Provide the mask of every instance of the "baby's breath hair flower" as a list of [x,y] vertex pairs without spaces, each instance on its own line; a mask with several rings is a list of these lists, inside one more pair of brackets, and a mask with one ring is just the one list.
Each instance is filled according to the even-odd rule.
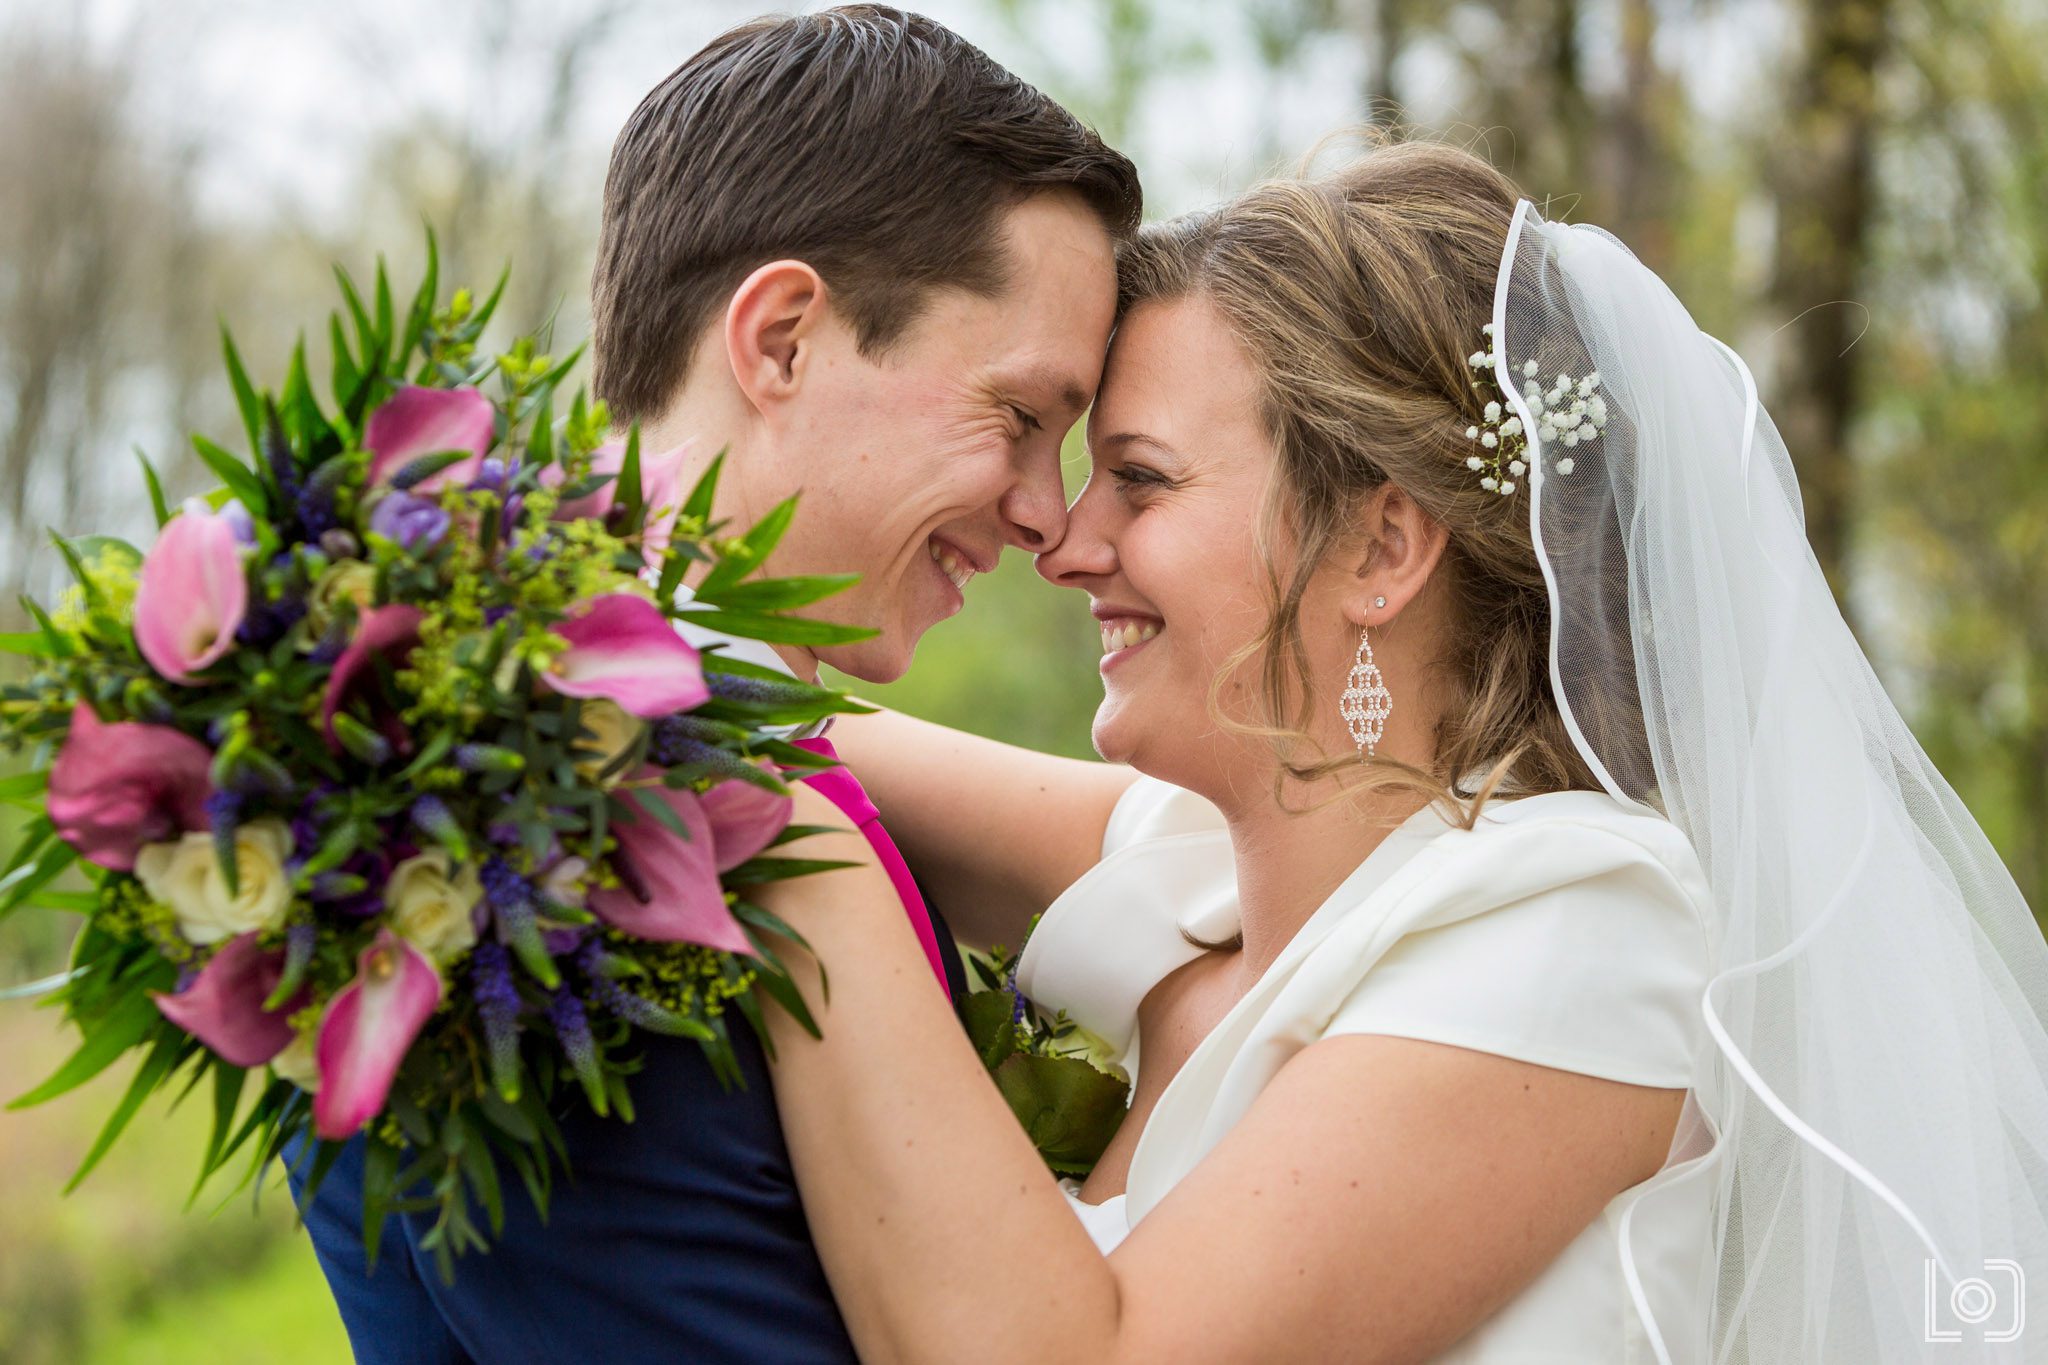
[[[1512,496],[1533,460],[1524,419],[1513,413],[1496,376],[1496,330],[1490,322],[1482,328],[1487,345],[1467,358],[1475,374],[1473,389],[1499,391],[1500,397],[1485,400],[1481,422],[1466,427],[1464,437],[1481,448],[1464,460],[1468,469],[1480,474],[1479,486],[1488,491]],[[1522,364],[1522,401],[1539,428],[1538,437],[1568,449],[1594,440],[1609,420],[1606,400],[1597,392],[1601,380],[1597,370],[1580,377],[1560,372],[1547,390],[1543,385],[1539,363],[1532,359]],[[1556,459],[1551,468],[1560,475],[1571,475],[1576,464],[1571,455]]]

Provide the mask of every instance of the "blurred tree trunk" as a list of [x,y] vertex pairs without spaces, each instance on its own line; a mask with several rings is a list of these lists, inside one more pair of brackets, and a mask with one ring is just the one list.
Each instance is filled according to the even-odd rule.
[[1866,275],[1875,205],[1873,157],[1878,130],[1877,71],[1889,45],[1887,0],[1809,0],[1805,15],[1805,51],[1782,119],[1773,174],[1778,220],[1770,307],[1784,321],[1769,404],[1798,470],[1809,538],[1838,598],[1846,598],[1845,564],[1854,493],[1854,472],[1845,437],[1861,400],[1860,355],[1853,348],[1868,323],[1869,311],[1856,303]]
[[1368,121],[1380,125],[1398,125],[1405,121],[1396,79],[1395,69],[1407,39],[1408,17],[1404,0],[1373,0],[1358,16],[1355,22],[1367,57],[1362,102]]
[[1672,85],[1656,65],[1654,54],[1657,20],[1651,0],[1620,0],[1619,35],[1622,54],[1622,89],[1605,119],[1600,173],[1604,203],[1601,217],[1646,265],[1663,275],[1673,266],[1674,184],[1681,170],[1672,145]]

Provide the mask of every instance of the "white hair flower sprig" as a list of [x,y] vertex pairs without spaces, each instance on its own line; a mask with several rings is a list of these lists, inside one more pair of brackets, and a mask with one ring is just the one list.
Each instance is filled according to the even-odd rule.
[[[1537,361],[1529,360],[1522,367],[1524,404],[1539,426],[1543,442],[1569,449],[1597,438],[1609,417],[1606,401],[1597,391],[1601,378],[1596,370],[1578,378],[1560,372],[1547,390],[1543,385]],[[1527,470],[1530,448],[1522,419],[1497,400],[1485,403],[1481,422],[1467,427],[1466,438],[1479,444],[1481,451],[1466,458],[1466,467],[1481,474],[1481,487],[1507,496],[1514,493]],[[1470,355],[1469,363],[1475,373],[1474,389],[1497,388],[1495,348],[1498,344],[1493,323],[1483,327],[1487,347]],[[1555,459],[1552,469],[1560,475],[1571,475],[1576,464],[1572,455]]]

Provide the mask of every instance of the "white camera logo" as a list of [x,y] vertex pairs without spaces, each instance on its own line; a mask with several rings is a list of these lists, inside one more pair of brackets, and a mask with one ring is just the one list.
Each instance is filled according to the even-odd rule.
[[[1981,1328],[1984,1342],[2010,1342],[2018,1339],[2025,1326],[2026,1279],[2023,1267],[2013,1259],[1988,1259],[1984,1264],[1984,1275],[1958,1278],[1945,1296],[1940,1293],[1936,1261],[1927,1258],[1924,1263],[1925,1340],[1931,1343],[1963,1340],[1963,1326]],[[1956,1325],[1945,1325],[1945,1319]]]

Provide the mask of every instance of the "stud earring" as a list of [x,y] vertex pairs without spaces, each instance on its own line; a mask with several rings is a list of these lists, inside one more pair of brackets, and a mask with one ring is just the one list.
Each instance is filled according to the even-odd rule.
[[[1373,656],[1368,628],[1362,627],[1358,650],[1341,696],[1339,710],[1361,755],[1365,757],[1374,756],[1392,709],[1391,696]],[[1375,596],[1374,608],[1383,608],[1386,604],[1385,596]]]

